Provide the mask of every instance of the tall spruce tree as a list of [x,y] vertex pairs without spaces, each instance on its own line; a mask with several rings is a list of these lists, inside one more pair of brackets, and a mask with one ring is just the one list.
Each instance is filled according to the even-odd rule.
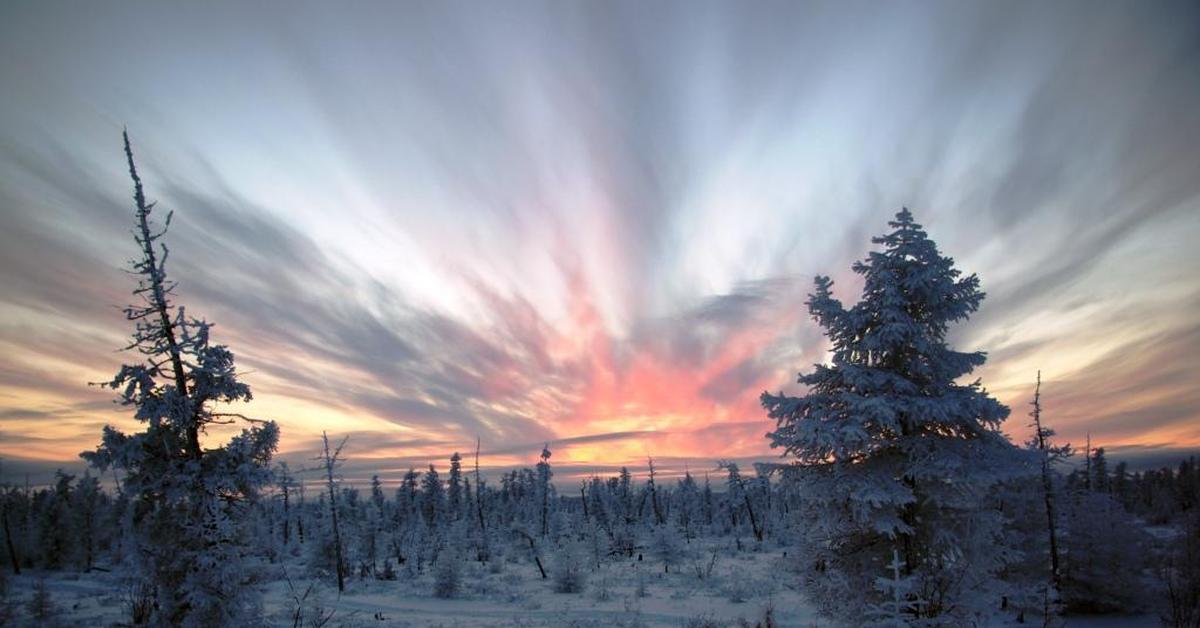
[[448,477],[447,492],[447,509],[451,520],[456,521],[461,517],[463,505],[463,481],[461,469],[461,457],[458,452],[454,452],[450,459],[450,465]]
[[993,601],[975,593],[987,592],[999,563],[1000,518],[980,505],[987,489],[1016,471],[1015,448],[998,429],[1009,410],[987,394],[978,381],[963,385],[957,381],[985,362],[984,352],[955,352],[946,342],[947,327],[976,311],[984,297],[976,275],[962,277],[905,208],[889,223],[892,232],[872,240],[883,247],[852,267],[864,280],[862,300],[848,309],[832,296],[832,280],[819,275],[807,306],[832,343],[831,361],[798,378],[809,390],[801,398],[763,393],[761,402],[778,426],[768,435],[772,444],[794,457],[801,501],[798,526],[803,537],[804,578],[814,600],[825,613],[853,621],[869,607],[889,601],[873,584],[898,550],[902,577],[912,583],[904,611],[915,621],[965,619]]
[[145,430],[131,435],[107,425],[97,450],[80,454],[99,469],[120,468],[124,473],[123,489],[134,501],[133,523],[138,551],[135,566],[141,579],[157,591],[153,622],[160,625],[252,625],[259,606],[248,580],[243,558],[248,548],[242,523],[244,507],[270,479],[269,463],[278,442],[278,428],[274,422],[254,422],[223,446],[208,447],[201,441],[209,426],[228,422],[241,415],[219,411],[222,403],[251,400],[250,388],[238,379],[232,354],[225,346],[210,343],[211,323],[185,315],[184,309],[171,303],[175,284],[167,278],[165,264],[169,253],[162,241],[172,214],[158,227],[151,218],[154,204],[146,201],[127,134],[124,146],[136,204],[134,236],[141,256],[132,262],[132,272],[139,280],[134,293],[140,302],[125,308],[125,317],[136,325],[128,349],[142,355],[139,363],[125,365],[106,386],[118,391],[119,403],[133,408],[137,419],[147,425]]

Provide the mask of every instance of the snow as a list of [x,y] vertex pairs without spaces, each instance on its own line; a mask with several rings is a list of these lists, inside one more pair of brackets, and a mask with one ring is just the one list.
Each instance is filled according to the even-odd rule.
[[[787,579],[771,576],[785,560],[781,551],[741,552],[722,547],[712,578],[701,580],[689,563],[668,574],[647,559],[605,563],[599,571],[588,573],[584,592],[573,594],[554,593],[553,579],[542,580],[531,563],[518,559],[505,560],[497,570],[469,561],[464,566],[462,595],[454,599],[434,598],[432,574],[427,573],[409,581],[352,580],[339,600],[332,578],[320,583],[313,594],[321,607],[335,610],[330,626],[529,626],[685,626],[691,620],[709,619],[716,625],[737,625],[741,619],[753,626],[770,608],[778,626],[824,625]],[[106,625],[126,620],[121,577],[113,573],[33,572],[10,578],[10,601],[23,609],[39,579],[47,582],[63,625]],[[262,584],[266,615],[272,626],[291,626],[293,608],[287,582],[281,577]],[[304,567],[298,562],[288,567],[298,590],[307,587],[310,581],[294,577]],[[644,596],[639,596],[639,580],[642,584]]]
[[[721,557],[713,579],[699,582],[690,570],[666,575],[643,563],[608,564],[597,574],[591,574],[582,594],[555,594],[550,580],[541,580],[528,563],[507,563],[498,574],[474,565],[464,572],[464,593],[460,599],[439,599],[432,596],[432,578],[427,576],[411,581],[354,581],[339,600],[332,580],[317,589],[320,603],[336,612],[327,626],[419,627],[579,627],[642,626],[646,627],[704,625],[696,620],[711,619],[713,625],[738,626],[743,619],[753,626],[770,607],[778,627],[829,626],[784,578],[771,578],[771,573],[784,559],[779,551]],[[52,593],[59,625],[105,626],[127,621],[121,576],[111,573],[94,572],[86,574],[52,571],[9,576],[9,601],[20,618],[37,582],[44,581]],[[1063,617],[1066,628],[1138,628],[1161,625],[1154,615],[1083,615]],[[266,613],[271,626],[292,626],[291,608],[286,581],[279,579],[262,584]],[[637,573],[645,574],[645,597],[638,597]],[[996,617],[991,626],[1020,626],[1010,619]],[[1040,625],[1040,618],[1027,618],[1025,626]],[[746,596],[745,602],[735,602],[737,592]],[[36,625],[27,621],[13,626]]]

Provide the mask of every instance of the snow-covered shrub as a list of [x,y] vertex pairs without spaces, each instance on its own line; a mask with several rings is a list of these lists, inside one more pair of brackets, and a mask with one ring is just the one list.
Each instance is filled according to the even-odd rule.
[[53,600],[51,592],[44,579],[40,579],[34,584],[33,594],[26,606],[26,611],[29,617],[37,621],[39,625],[43,625],[53,620],[58,614],[58,609]]
[[7,581],[7,575],[0,569],[0,626],[7,626],[12,625],[13,621],[17,615],[16,605],[10,596]]
[[551,569],[554,591],[558,593],[580,593],[585,589],[587,580],[588,570],[583,554],[575,543],[567,542],[558,548],[553,561]]
[[433,570],[434,584],[433,593],[436,598],[452,598],[457,596],[461,589],[462,570],[461,559],[454,551],[442,551],[438,557]]
[[379,575],[380,580],[392,581],[397,579],[397,575],[390,559],[385,559],[383,567]]
[[307,583],[298,585],[284,572],[289,591],[289,607],[286,612],[292,626],[317,628],[327,625],[333,618],[336,613],[336,609],[325,606],[323,589],[319,581],[314,580]]
[[680,564],[687,556],[685,545],[678,530],[671,526],[657,526],[651,536],[651,553],[657,561],[662,563],[664,573],[670,573],[671,566]]
[[1158,573],[1164,585],[1167,605],[1163,613],[1163,619],[1166,624],[1175,628],[1195,628],[1200,626],[1200,511],[1194,510],[1186,521],[1181,537],[1175,541],[1166,558],[1159,568]]
[[702,613],[698,615],[686,618],[681,624],[682,628],[723,628],[726,624],[717,620],[712,613]]
[[155,589],[151,584],[141,580],[130,580],[125,584],[123,602],[126,613],[132,625],[144,625],[150,622],[154,608],[155,598]]
[[619,526],[613,531],[610,551],[615,554],[620,554],[629,557],[633,557],[640,543],[637,532],[632,526]]
[[761,618],[757,620],[752,624],[747,620],[743,618],[739,618],[737,624],[737,628],[777,628],[777,624],[774,617],[774,608],[772,604],[768,604],[763,610]]
[[596,583],[592,588],[593,593],[592,595],[595,600],[599,602],[604,602],[610,600],[612,596],[609,581],[607,574],[602,574]]
[[1139,608],[1146,601],[1141,599],[1142,579],[1148,542],[1138,523],[1107,493],[1086,492],[1069,498],[1064,538],[1064,557],[1062,595],[1065,608],[1070,611],[1098,613],[1125,612]]
[[692,572],[698,580],[702,581],[711,579],[715,570],[719,553],[717,549],[713,549],[710,553],[697,555],[691,562]]
[[722,592],[729,601],[735,603],[744,603],[753,597],[755,592],[752,582],[747,578],[731,571],[722,588]]

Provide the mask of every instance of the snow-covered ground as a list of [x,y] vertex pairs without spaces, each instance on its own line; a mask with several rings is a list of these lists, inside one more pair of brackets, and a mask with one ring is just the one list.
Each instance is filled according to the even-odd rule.
[[[555,593],[553,579],[541,579],[534,564],[517,557],[487,565],[464,562],[461,593],[451,600],[433,597],[433,576],[428,573],[392,581],[355,579],[349,582],[347,592],[338,598],[335,584],[329,577],[318,583],[305,600],[303,626],[317,616],[334,612],[328,626],[516,626],[525,627],[558,626],[735,626],[761,623],[769,608],[778,626],[822,626],[788,577],[767,575],[780,572],[780,552],[744,553],[718,557],[710,576],[699,578],[696,570],[706,570],[711,554],[692,564],[681,564],[665,574],[660,564],[634,560],[604,563],[600,570],[589,573],[582,593]],[[108,625],[127,620],[124,591],[119,576],[107,573],[80,574],[48,572],[23,574],[9,579],[9,601],[21,618],[38,580],[46,582],[63,625]],[[288,567],[291,586],[278,565],[271,568],[279,577],[263,585],[266,614],[272,625],[292,627],[296,601],[314,581],[297,565]]]
[[[433,597],[433,575],[427,573],[405,580],[350,580],[347,592],[339,597],[332,579],[316,580],[300,573],[301,565],[289,566],[290,587],[279,564],[269,569],[279,577],[263,584],[265,611],[270,626],[294,626],[297,597],[314,585],[304,602],[301,626],[311,626],[318,616],[330,619],[324,626],[375,627],[662,627],[756,626],[770,611],[777,627],[827,626],[804,600],[782,565],[781,552],[743,553],[719,556],[711,575],[702,579],[696,575],[707,567],[708,558],[674,568],[669,574],[647,561],[608,562],[589,576],[582,593],[555,593],[552,579],[543,580],[532,563],[515,558],[488,565],[464,563],[461,594],[450,600]],[[8,578],[8,607],[17,619],[4,625],[27,626],[48,624],[28,621],[26,607],[38,583],[43,581],[53,597],[58,626],[110,626],[129,620],[126,608],[127,592],[119,576],[109,573],[34,572]],[[1065,625],[1072,628],[1130,628],[1160,625],[1154,616],[1065,617]],[[1014,621],[997,617],[995,626],[1019,626]],[[1041,625],[1036,617],[1023,625]]]

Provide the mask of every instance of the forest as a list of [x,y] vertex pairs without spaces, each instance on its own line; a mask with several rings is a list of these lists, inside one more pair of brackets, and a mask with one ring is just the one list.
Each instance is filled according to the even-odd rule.
[[[1103,446],[1077,448],[1055,439],[1053,413],[1043,411],[1040,373],[1029,374],[1036,391],[1026,408],[1007,408],[969,375],[986,361],[986,353],[955,351],[946,340],[951,325],[965,323],[985,299],[978,277],[959,272],[907,209],[900,210],[853,271],[864,280],[859,300],[843,306],[829,277],[817,277],[806,306],[830,344],[829,360],[799,374],[803,396],[762,393],[766,439],[781,457],[743,470],[734,461],[664,479],[649,456],[644,467],[574,483],[556,482],[551,449],[529,452],[531,465],[492,477],[481,469],[480,446],[451,454],[442,466],[408,470],[398,485],[357,485],[342,478],[343,446],[356,437],[329,426],[321,449],[302,470],[273,459],[281,434],[277,423],[244,414],[237,404],[253,398],[229,348],[213,341],[211,324],[183,309],[167,272],[169,212],[161,219],[147,199],[127,135],[124,148],[134,191],[135,302],[123,311],[133,328],[126,366],[104,384],[143,428],[132,434],[107,426],[95,449],[81,454],[91,467],[82,476],[60,472],[52,486],[0,486],[0,625],[245,626],[765,626],[853,625],[898,626],[1083,625],[1105,615],[1193,628],[1200,623],[1200,468],[1194,456],[1162,469],[1130,470],[1126,462],[1109,463]],[[224,443],[209,431],[230,424],[244,429]],[[1004,429],[1032,428],[1029,442],[1014,443]]]

